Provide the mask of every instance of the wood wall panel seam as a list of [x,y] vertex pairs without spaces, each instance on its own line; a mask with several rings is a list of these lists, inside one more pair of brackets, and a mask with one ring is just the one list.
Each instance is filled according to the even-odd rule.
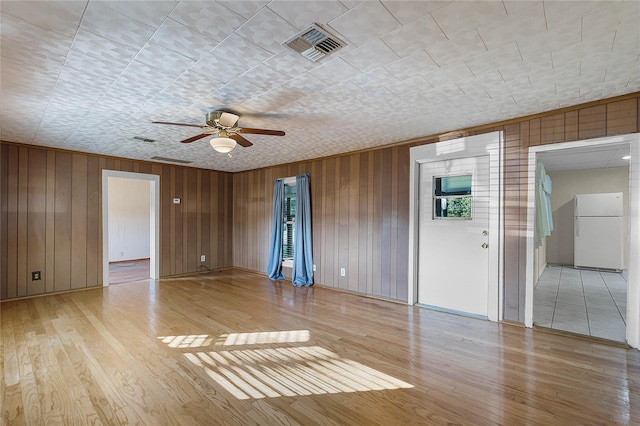
[[[29,157],[28,180],[28,204],[26,213],[27,219],[27,245],[28,255],[25,261],[27,268],[27,294],[40,294],[46,291],[46,281],[47,277],[43,275],[45,268],[46,216],[46,163],[47,153],[43,150],[32,150]],[[29,280],[29,275],[32,271],[39,271],[41,276],[41,280]]]
[[8,175],[7,179],[8,183],[7,197],[8,199],[7,204],[8,208],[7,219],[8,223],[7,227],[8,231],[6,237],[8,246],[6,266],[7,270],[7,298],[13,298],[18,297],[17,280],[18,269],[17,242],[17,228],[18,220],[17,216],[18,210],[18,148],[15,146],[10,146],[8,150]]
[[9,210],[8,209],[8,147],[0,144],[0,238],[0,300],[7,298],[7,279],[8,243],[7,239]]
[[29,171],[29,155],[30,151],[25,147],[19,147],[18,156],[18,200],[17,243],[17,256],[18,260],[17,267],[17,286],[18,296],[25,296],[28,294],[27,265],[25,261],[28,257],[28,229],[29,225],[27,215],[22,212],[29,212],[29,183],[28,179]]
[[87,157],[75,153],[72,157],[72,181],[71,204],[71,272],[70,282],[71,288],[79,288],[86,287],[87,282],[86,267],[86,253],[87,231],[86,227],[88,194],[87,193]]
[[70,239],[71,233],[71,206],[72,176],[71,172],[72,166],[72,154],[66,153],[56,153],[55,210],[54,236],[55,252],[55,291],[63,291],[71,289],[71,243]]

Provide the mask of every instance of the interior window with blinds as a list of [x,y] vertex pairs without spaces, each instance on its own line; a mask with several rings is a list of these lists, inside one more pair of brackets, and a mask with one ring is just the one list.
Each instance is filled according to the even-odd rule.
[[291,185],[285,184],[284,189],[284,205],[283,220],[284,224],[283,229],[283,259],[293,259],[294,251],[294,247],[296,207],[296,188],[295,183]]

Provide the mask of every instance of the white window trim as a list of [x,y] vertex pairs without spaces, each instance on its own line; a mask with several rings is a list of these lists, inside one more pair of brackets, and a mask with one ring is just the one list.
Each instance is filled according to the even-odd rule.
[[[296,183],[296,176],[291,176],[293,177],[288,177],[283,179],[284,185],[294,186]],[[283,259],[282,263],[282,267],[293,268],[293,259]]]
[[288,177],[283,179],[284,185],[295,185],[296,183],[296,177],[294,176],[292,177]]

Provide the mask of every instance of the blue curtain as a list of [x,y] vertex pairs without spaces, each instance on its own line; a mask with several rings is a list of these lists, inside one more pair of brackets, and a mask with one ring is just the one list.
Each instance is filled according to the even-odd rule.
[[550,178],[547,174],[543,163],[539,161],[536,164],[536,180],[535,193],[536,199],[535,222],[535,243],[536,247],[540,247],[545,237],[550,235],[553,230],[553,222],[551,205],[550,200],[550,195],[552,191],[552,183]]
[[312,249],[311,226],[310,193],[309,195],[309,179],[307,174],[296,176],[296,207],[294,252],[292,282],[294,286],[311,286],[313,283],[313,264]]
[[267,272],[270,279],[275,280],[282,280],[285,278],[282,272],[282,250],[283,228],[283,210],[284,188],[284,182],[281,178],[274,181],[272,229],[270,241],[270,250],[268,268]]

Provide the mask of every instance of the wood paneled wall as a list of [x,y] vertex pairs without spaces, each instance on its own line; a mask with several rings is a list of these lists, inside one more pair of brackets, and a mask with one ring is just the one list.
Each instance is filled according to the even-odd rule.
[[[160,275],[167,276],[201,271],[200,254],[206,254],[206,261],[203,265],[210,269],[232,266],[231,238],[232,196],[232,174],[177,166],[116,159],[5,143],[0,146],[0,253],[4,267],[0,272],[0,297],[5,299],[102,285],[102,169],[160,175]],[[31,271],[42,271],[42,280],[31,281]],[[181,204],[172,204],[173,197],[181,198]]]
[[[310,177],[312,221],[313,256],[316,267],[315,282],[327,286],[372,295],[401,300],[407,300],[407,259],[409,146],[405,145],[294,165],[257,170],[234,174],[234,266],[262,272],[266,272],[268,260],[268,245],[271,229],[273,180],[308,173]],[[346,269],[346,276],[340,276],[340,268]]]
[[[434,137],[386,148],[296,164],[238,173],[233,176],[234,197],[234,266],[262,272],[266,272],[271,221],[272,180],[302,173],[310,173],[314,263],[317,267],[315,282],[321,285],[403,301],[407,301],[407,275],[409,196],[409,147],[439,141]],[[566,109],[537,116],[456,132],[471,135],[503,130],[505,137],[504,166],[505,197],[504,201],[505,215],[505,320],[524,323],[525,272],[526,264],[527,167],[528,147],[538,145],[639,132],[639,93]],[[346,268],[346,277],[340,277],[339,268]],[[449,137],[456,137],[455,131]]]

